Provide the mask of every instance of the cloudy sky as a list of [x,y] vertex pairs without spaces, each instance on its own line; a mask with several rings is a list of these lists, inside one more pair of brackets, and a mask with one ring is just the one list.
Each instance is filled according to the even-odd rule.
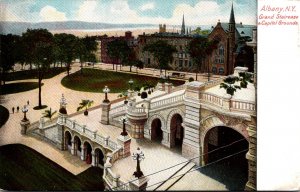
[[[0,0],[0,21],[21,21],[32,22],[55,21],[85,21],[94,22],[117,23],[147,23],[154,24],[163,23],[176,25],[181,24],[182,16],[184,12],[186,25],[214,24],[220,19],[221,22],[228,22],[230,13],[231,4],[231,0],[12,0]],[[242,22],[246,24],[255,24],[257,11],[256,4],[257,0],[233,0],[236,22]]]

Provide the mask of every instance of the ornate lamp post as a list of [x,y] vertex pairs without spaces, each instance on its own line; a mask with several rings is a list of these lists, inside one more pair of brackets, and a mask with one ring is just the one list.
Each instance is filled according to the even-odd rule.
[[122,121],[123,125],[123,130],[121,134],[123,136],[127,136],[128,134],[126,130],[126,129],[125,125],[126,127],[125,123],[127,122],[127,119],[125,115],[121,117],[120,121]]
[[22,111],[24,114],[24,118],[21,120],[24,122],[28,121],[27,117],[26,119],[26,114],[28,111],[29,110],[27,106],[25,104],[23,108],[22,107]]
[[108,100],[107,95],[110,91],[110,90],[106,85],[104,89],[103,90],[103,91],[105,94],[105,98],[103,102],[105,103],[109,103],[111,101]]
[[140,161],[144,159],[145,159],[145,157],[143,153],[138,146],[136,153],[133,153],[132,158],[137,161],[137,165],[136,170],[133,175],[138,178],[142,177],[143,175],[143,173],[140,168]]

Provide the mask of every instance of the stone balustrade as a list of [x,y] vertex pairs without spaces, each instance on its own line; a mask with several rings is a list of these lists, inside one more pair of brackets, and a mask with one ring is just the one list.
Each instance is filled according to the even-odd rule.
[[111,107],[110,111],[109,112],[110,116],[111,115],[118,113],[125,112],[126,110],[126,104],[124,104],[120,105]]
[[242,112],[255,112],[255,102],[251,101],[247,101],[232,99],[224,97],[222,97],[212,93],[201,93],[200,96],[201,103],[208,104],[213,106],[223,108],[221,109],[238,112],[244,111]]
[[158,108],[164,106],[166,106],[170,104],[175,103],[182,102],[184,97],[184,94],[180,95],[179,95],[168,98],[161,100],[153,102],[150,104],[150,108],[153,109]]
[[65,126],[74,131],[101,145],[106,148],[107,148],[112,151],[116,150],[118,148],[118,144],[110,139],[109,137],[105,137],[101,135],[96,132],[89,129],[85,125],[81,125],[75,121],[67,118],[66,117]]

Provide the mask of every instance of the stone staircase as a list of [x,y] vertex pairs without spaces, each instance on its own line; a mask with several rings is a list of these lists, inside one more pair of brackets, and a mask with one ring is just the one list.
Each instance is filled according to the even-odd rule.
[[155,191],[166,191],[172,187],[175,184],[186,174],[195,167],[195,164],[192,162],[188,162],[173,174],[165,181],[159,185],[153,190]]

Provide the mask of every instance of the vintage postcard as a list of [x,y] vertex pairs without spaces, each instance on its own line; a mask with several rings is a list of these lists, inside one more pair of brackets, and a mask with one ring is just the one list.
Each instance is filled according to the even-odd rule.
[[[259,30],[288,27],[299,30],[299,5],[293,1],[288,4],[273,4],[269,1],[219,0],[176,0],[172,1],[150,0],[0,0],[1,65],[0,114],[0,189],[18,191],[74,191],[191,190],[202,191],[221,190],[238,191],[249,190],[300,189],[296,170],[284,184],[277,179],[263,184],[259,180],[259,139],[267,136],[259,133],[258,115],[257,88],[260,83],[258,70],[261,58],[260,53],[269,54],[260,50],[260,34],[267,36]],[[263,180],[270,175],[264,154],[262,154],[264,167]],[[295,45],[300,46],[300,40],[295,37]]]

